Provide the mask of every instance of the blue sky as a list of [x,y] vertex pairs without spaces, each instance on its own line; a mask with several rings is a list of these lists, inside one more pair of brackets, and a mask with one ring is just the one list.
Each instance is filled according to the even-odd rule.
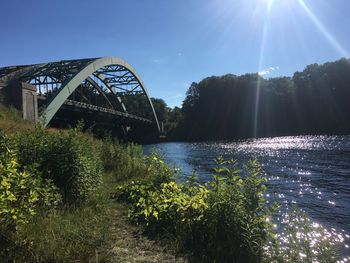
[[116,56],[127,60],[139,73],[146,85],[151,96],[163,98],[169,106],[180,106],[191,82],[198,81],[208,76],[230,73],[237,74],[259,72],[267,78],[283,75],[291,75],[297,70],[302,71],[306,65],[313,63],[322,63],[349,56],[350,48],[350,0],[151,0],[130,0],[126,1],[112,0],[107,1],[47,0],[2,0],[0,4],[0,66],[46,62],[64,59],[107,56]]

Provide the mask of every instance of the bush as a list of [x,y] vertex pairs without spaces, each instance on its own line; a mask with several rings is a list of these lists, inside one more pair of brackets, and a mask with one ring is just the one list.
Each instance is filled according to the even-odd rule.
[[[103,143],[79,132],[79,128],[68,131],[45,130],[31,125],[29,129],[5,129],[10,133],[6,136],[0,132],[0,262],[53,262],[87,261],[93,258],[102,259],[98,250],[109,241],[111,223],[108,208],[109,192],[105,189],[100,188],[103,174],[102,155]],[[0,129],[8,127],[15,127],[15,122],[9,119],[11,111],[9,109],[3,116],[0,110]],[[55,209],[63,200],[65,205]]]
[[[322,230],[312,235],[310,228],[310,220],[292,220],[291,225],[286,225],[282,231],[286,236],[277,235],[272,222],[276,216],[278,206],[274,204],[270,205],[264,200],[266,178],[262,176],[261,166],[255,161],[248,162],[242,170],[238,170],[236,162],[232,160],[216,159],[217,166],[214,170],[213,180],[203,185],[196,180],[195,175],[191,176],[187,182],[182,184],[175,181],[173,172],[155,155],[154,155],[145,159],[148,168],[144,177],[124,184],[118,187],[116,195],[119,200],[123,200],[130,204],[129,215],[132,220],[144,226],[146,231],[153,234],[167,233],[172,235],[180,248],[191,250],[200,261],[219,262],[292,262],[314,262],[334,262],[336,258],[334,251],[334,246],[330,238],[318,243],[311,241],[308,237],[313,235],[317,236],[329,236]],[[281,240],[289,240],[290,244],[285,245]],[[304,233],[302,237],[297,236],[300,231]],[[291,214],[291,218],[296,218],[295,214]]]
[[214,180],[208,186],[210,192],[208,202],[208,209],[206,215],[206,221],[204,227],[198,231],[206,234],[199,234],[202,241],[204,249],[210,251],[210,257],[223,262],[256,262],[261,260],[263,252],[262,248],[268,235],[271,235],[271,226],[267,220],[274,212],[274,206],[268,206],[265,202],[263,196],[266,190],[266,178],[262,176],[260,165],[255,161],[248,162],[244,167],[244,171],[240,171],[236,169],[236,162],[232,160],[227,161],[220,158],[215,160],[218,166],[215,170]]
[[9,143],[7,139],[4,135],[0,134],[0,173],[1,177],[0,192],[0,224],[1,228],[13,228],[20,224],[28,223],[31,217],[37,213],[37,208],[39,207],[47,209],[55,207],[61,200],[56,187],[52,183],[50,180],[43,180],[37,175],[35,171],[21,171],[20,166],[17,160],[17,156],[14,150],[9,148]]
[[226,161],[221,158],[217,159],[218,167],[213,181],[205,185],[201,185],[192,180],[183,185],[175,182],[171,172],[158,157],[154,155],[148,158],[150,176],[136,182],[131,182],[118,188],[118,197],[131,203],[130,217],[134,220],[145,225],[147,230],[160,233],[165,230],[174,235],[182,247],[191,247],[195,253],[220,262],[235,261],[255,262],[262,257],[262,246],[269,232],[270,226],[266,219],[273,211],[264,204],[263,194],[266,188],[264,185],[265,179],[260,176],[260,169],[257,163],[252,161],[246,166],[246,170],[249,175],[245,177],[239,176],[234,161]]
[[52,210],[61,202],[61,196],[57,188],[53,185],[52,181],[48,180],[42,179],[35,170],[21,170],[17,158],[17,152],[11,146],[10,140],[4,135],[0,133],[0,258],[8,258],[8,254],[17,246],[13,240],[13,237],[19,228],[29,223],[35,215]]
[[88,199],[96,190],[100,184],[102,179],[102,163],[99,148],[99,144],[92,139],[80,133],[77,129],[66,132],[50,132],[41,128],[37,128],[34,132],[24,132],[18,133],[14,136],[14,140],[19,153],[19,162],[23,168],[29,167],[40,172],[42,177],[51,180],[60,190],[65,202],[82,202]]

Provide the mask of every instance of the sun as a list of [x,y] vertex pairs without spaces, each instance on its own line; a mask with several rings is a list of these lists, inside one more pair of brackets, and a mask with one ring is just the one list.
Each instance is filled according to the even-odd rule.
[[271,10],[272,6],[275,1],[276,0],[258,0],[261,2],[266,6],[268,10]]
[[298,2],[300,0],[258,0],[264,3],[268,11],[271,11],[272,7],[277,7],[279,9],[284,9],[290,7]]
[[267,0],[267,4],[268,12],[270,12],[273,4],[274,0]]

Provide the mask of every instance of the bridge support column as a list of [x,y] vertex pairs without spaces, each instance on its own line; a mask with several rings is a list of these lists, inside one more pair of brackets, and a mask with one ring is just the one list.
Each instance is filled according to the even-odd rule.
[[2,93],[3,99],[4,104],[6,105],[15,107],[18,110],[22,112],[23,119],[28,120],[35,123],[38,121],[38,111],[37,94],[35,86],[17,81],[12,81],[4,84],[0,92]]

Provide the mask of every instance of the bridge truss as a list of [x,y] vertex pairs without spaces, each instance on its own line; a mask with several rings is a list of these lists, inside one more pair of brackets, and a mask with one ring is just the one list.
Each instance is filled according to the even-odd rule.
[[[82,110],[93,110],[102,113],[111,114],[117,117],[155,125],[159,132],[160,128],[158,121],[152,102],[143,82],[133,67],[123,60],[119,58],[111,57],[105,57],[101,58],[96,58],[69,60],[40,64],[5,67],[0,69],[0,81],[10,81],[14,79],[19,81],[28,83],[36,87],[39,103],[39,121],[45,126],[47,126],[61,107],[66,106],[73,106]],[[144,103],[142,107],[134,107],[128,108],[128,104],[133,105],[135,101]]]

